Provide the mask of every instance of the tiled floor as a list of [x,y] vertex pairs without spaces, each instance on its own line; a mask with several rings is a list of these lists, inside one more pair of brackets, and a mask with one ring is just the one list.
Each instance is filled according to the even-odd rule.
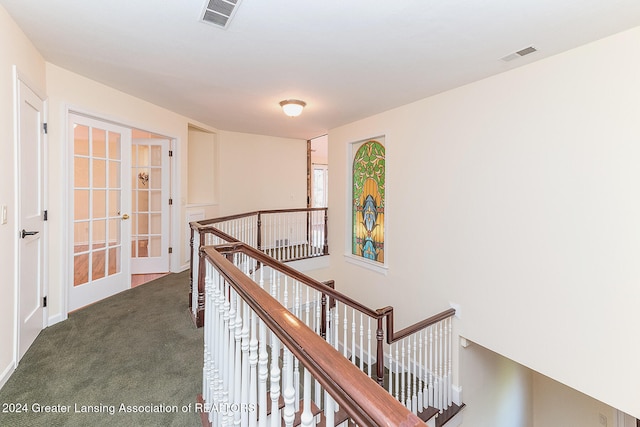
[[164,276],[170,273],[157,273],[155,274],[136,274],[132,275],[131,283],[131,287],[134,288],[135,287]]

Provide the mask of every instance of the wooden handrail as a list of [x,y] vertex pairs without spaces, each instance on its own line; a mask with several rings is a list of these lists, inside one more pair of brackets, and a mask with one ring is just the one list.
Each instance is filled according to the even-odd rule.
[[238,294],[290,350],[313,376],[359,426],[423,426],[425,423],[380,387],[329,344],[315,333],[264,290],[239,270],[219,251],[220,247],[206,247],[202,250],[204,256],[228,282]]
[[232,215],[210,219],[191,222],[190,224],[197,226],[202,226],[202,227],[213,224],[226,221],[243,218],[252,216],[257,215],[260,211],[249,212],[245,213]]
[[286,275],[316,290],[329,297],[329,304],[332,308],[337,300],[349,306],[370,317],[377,320],[376,341],[376,374],[378,383],[382,386],[384,379],[384,350],[382,344],[385,337],[385,332],[381,323],[386,319],[386,343],[392,344],[410,335],[455,315],[455,309],[451,308],[407,327],[399,331],[394,331],[394,307],[388,306],[374,310],[339,292],[334,287],[318,281],[298,271],[243,242],[236,242],[216,246],[218,252],[225,255],[238,252],[244,253],[254,259],[260,264],[265,265]]
[[304,284],[325,294],[334,299],[350,306],[373,318],[378,318],[379,314],[378,310],[374,310],[337,291],[333,288],[306,275],[245,243],[241,242],[227,244],[217,245],[216,249],[223,254],[239,252],[246,254],[255,259],[260,263],[280,272]]
[[293,208],[292,209],[288,209],[266,210],[262,210],[258,211],[258,213],[263,214],[286,213],[306,212],[315,211],[324,211],[328,209],[326,208]]
[[253,211],[249,212],[210,219],[191,222],[190,224],[194,224],[197,226],[204,226],[226,221],[237,219],[244,218],[256,215],[264,214],[289,213],[319,211],[327,210],[327,208],[292,208],[290,209],[264,210]]
[[331,298],[341,302],[375,319],[379,319],[386,318],[387,328],[386,337],[386,341],[389,345],[418,331],[455,315],[455,309],[451,308],[421,321],[415,323],[399,331],[394,331],[394,308],[390,306],[374,310],[343,294],[336,290],[334,286],[327,286],[327,284],[320,282],[294,269],[245,243],[237,241],[238,242],[226,244],[216,246],[216,249],[223,254],[241,252],[255,259],[260,263],[280,272],[302,283],[327,295]]
[[392,309],[387,315],[387,343],[391,344],[400,340],[410,335],[455,315],[456,313],[455,309],[451,308],[428,318],[418,322],[399,331],[394,332],[394,315]]
[[[259,265],[265,265],[322,293],[323,303],[321,336],[325,337],[326,327],[326,311],[327,305],[334,308],[336,300],[373,319],[377,322],[376,331],[376,375],[378,383],[382,385],[384,381],[384,352],[383,343],[392,344],[456,314],[454,309],[449,309],[397,331],[395,329],[394,308],[389,306],[378,309],[372,309],[324,284],[311,278],[268,255],[261,250],[261,232],[257,233],[257,248],[236,239],[215,227],[216,223],[253,216],[257,216],[257,225],[260,230],[261,215],[294,212],[325,211],[324,232],[324,253],[328,255],[327,236],[327,208],[298,208],[279,210],[262,210],[190,223],[193,235],[194,231],[200,234],[200,245],[204,244],[204,234],[209,233],[215,235],[228,243],[216,246],[219,253],[226,254],[241,252],[256,260]],[[200,276],[198,280],[198,304],[197,315],[194,320],[197,326],[202,326],[204,319],[204,260],[201,253],[199,268]],[[190,304],[193,298],[193,294],[190,290]],[[191,283],[190,288],[192,290],[195,284]],[[386,329],[382,326],[386,321]],[[193,253],[193,238],[192,240],[192,255]]]
[[[194,267],[199,266],[193,256],[199,253],[200,248],[194,248],[194,240],[196,232],[199,237],[199,247],[205,246],[205,235],[214,235],[226,242],[232,243],[239,242],[239,240],[217,228],[215,224],[246,218],[255,217],[255,225],[257,226],[256,241],[252,242],[258,250],[263,250],[262,215],[267,214],[307,213],[307,225],[309,225],[309,215],[313,212],[324,212],[324,228],[323,232],[324,240],[321,244],[322,252],[316,252],[314,256],[329,254],[328,247],[328,230],[327,221],[328,219],[327,208],[294,208],[290,209],[270,210],[261,210],[232,215],[210,219],[189,222],[191,232],[190,241],[190,269],[194,272]],[[198,278],[190,277],[189,290],[189,308],[193,320],[197,327],[203,326],[204,311],[204,283],[202,273]],[[308,258],[308,256],[300,256],[296,257],[289,257],[286,261],[293,261]],[[194,308],[195,299],[197,295],[197,306]],[[309,238],[309,231],[307,230],[307,238]]]

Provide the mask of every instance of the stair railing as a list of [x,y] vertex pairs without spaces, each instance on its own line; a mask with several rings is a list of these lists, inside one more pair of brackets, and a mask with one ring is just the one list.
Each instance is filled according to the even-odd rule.
[[[450,309],[398,331],[394,331],[394,309],[390,307],[374,310],[333,289],[333,283],[321,283],[251,247],[240,242],[217,246],[215,250],[227,257],[230,261],[309,328],[324,339],[354,365],[383,387],[399,401],[415,414],[426,420],[454,406],[452,388],[452,319],[456,310]],[[295,397],[300,395],[300,370],[295,359],[293,371]],[[321,395],[316,388],[315,396]]]
[[204,282],[199,282],[199,251],[201,247],[241,241],[268,254],[279,261],[286,262],[328,255],[327,226],[328,208],[301,208],[299,209],[263,210],[205,220],[190,223],[191,234],[190,241],[190,264],[191,272],[189,298],[189,307],[194,321],[199,328],[203,325]]
[[[205,303],[203,389],[199,402],[204,425],[223,426],[237,425],[248,426],[312,426],[322,420],[326,425],[393,426],[423,426],[424,422],[380,387],[298,317],[271,295],[267,288],[276,289],[277,283],[268,285],[263,281],[269,272],[258,264],[266,261],[255,257],[265,255],[241,243],[206,248],[201,249],[205,272]],[[303,370],[300,382],[293,373],[297,365]],[[295,382],[302,383],[299,401],[295,389]],[[321,284],[321,290],[331,289]],[[258,283],[249,276],[260,279]]]

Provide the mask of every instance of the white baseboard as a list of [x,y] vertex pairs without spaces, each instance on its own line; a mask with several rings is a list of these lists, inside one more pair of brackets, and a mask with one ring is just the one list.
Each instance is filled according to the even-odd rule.
[[60,313],[49,317],[48,320],[47,326],[51,326],[62,321],[67,320],[68,316],[67,314]]
[[15,362],[12,360],[11,362],[0,375],[0,389],[4,386],[15,370],[16,366],[15,367]]

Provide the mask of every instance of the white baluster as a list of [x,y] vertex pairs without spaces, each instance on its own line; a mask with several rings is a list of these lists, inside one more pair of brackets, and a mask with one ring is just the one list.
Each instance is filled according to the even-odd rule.
[[244,303],[243,306],[243,327],[241,332],[242,352],[241,364],[242,362],[241,380],[242,390],[240,398],[241,408],[240,412],[241,420],[241,425],[246,426],[248,425],[248,412],[242,408],[246,408],[250,398],[250,394],[254,393],[256,389],[250,388],[252,379],[250,372],[250,364],[252,355],[250,353],[250,330],[251,326],[249,317],[250,315],[248,304]]
[[448,383],[449,379],[448,374],[449,353],[448,336],[448,331],[446,319],[442,321],[444,333],[443,334],[443,362],[444,366],[443,371],[443,398],[442,405],[445,409],[448,405]]
[[[321,326],[322,306],[321,301],[322,295],[320,291],[315,291],[314,306],[314,312],[315,316],[314,325],[314,329],[319,336],[321,333]],[[327,309],[328,312],[328,306]],[[327,303],[328,305],[328,300]]]
[[397,343],[401,345],[401,367],[400,390],[400,402],[405,404],[406,392],[406,378],[405,371],[406,373],[405,362],[405,343],[403,339]]
[[434,395],[433,372],[433,351],[434,347],[433,338],[433,326],[429,326],[429,371],[428,369],[429,374],[428,399],[428,403],[430,407],[434,407]]
[[259,427],[267,427],[267,380],[269,375],[268,368],[267,336],[266,330],[266,326],[262,320],[259,320],[259,345],[258,368],[258,417]]
[[[295,400],[296,402],[300,400],[300,379],[299,360],[294,357],[293,364],[294,362],[293,371],[293,381],[295,392]],[[302,319],[301,306],[301,293],[300,282],[296,280],[294,283],[295,301],[295,305],[297,313],[296,316],[298,319]],[[306,324],[308,325],[308,315]]]
[[395,359],[396,369],[395,374],[396,372],[395,381],[395,399],[401,401],[399,393],[400,391],[400,385],[399,381],[400,381],[399,348],[399,342],[395,342]]
[[[229,284],[227,288],[228,296],[228,322],[227,337],[228,339],[225,357],[226,359],[224,373],[226,398],[224,402],[229,404],[233,402],[234,392],[235,360],[235,337],[236,307],[235,294]],[[229,419],[226,420],[227,426],[232,424]],[[229,413],[225,413],[227,417],[229,417]]]
[[412,404],[411,405],[412,393],[412,384],[413,386],[412,377],[413,377],[412,372],[411,354],[412,348],[412,344],[409,336],[406,340],[408,344],[407,353],[407,399],[405,405],[407,409],[411,410]]
[[453,349],[452,338],[453,338],[452,331],[452,326],[453,318],[449,317],[447,320],[449,326],[448,331],[449,354],[448,371],[448,380],[447,389],[448,393],[447,406],[449,407],[453,404],[452,375],[452,353]]
[[324,392],[324,403],[325,401],[324,409],[324,413],[326,421],[325,426],[335,426],[334,417],[335,417],[336,407],[335,403],[333,399],[328,392]]
[[312,324],[311,323],[310,311],[311,309],[310,304],[311,306],[310,295],[310,287],[306,286],[306,293],[305,314],[305,323],[310,329],[314,329]]
[[[238,405],[241,403],[242,395],[242,389],[244,385],[242,374],[242,333],[243,324],[242,311],[242,299],[238,297],[234,290],[234,298],[236,301],[236,309],[234,353],[235,353],[234,370],[232,382],[233,384],[233,394],[231,404]],[[240,418],[241,414],[238,410],[233,413],[234,420],[233,421],[234,425],[240,425]]]
[[304,392],[303,411],[301,415],[301,427],[311,427],[314,423],[314,418],[313,414],[311,410],[311,375],[308,369],[304,369]]
[[359,341],[360,349],[360,370],[364,372],[364,328],[363,315],[364,314],[360,313],[360,343]]
[[281,261],[285,261],[284,255],[283,240],[283,231],[284,227],[282,223],[283,222],[282,217],[278,216],[278,232],[277,234],[279,239],[279,243],[278,247],[279,249],[279,253],[277,259]]
[[279,427],[281,418],[278,401],[280,397],[280,379],[281,374],[279,364],[280,342],[276,335],[272,331],[271,338],[271,359],[270,380],[271,414],[271,427]]
[[287,216],[287,231],[285,235],[285,238],[288,243],[286,245],[288,253],[288,255],[287,259],[293,259],[293,239],[292,235],[290,235],[291,228],[294,224],[294,221],[292,221],[292,218],[294,214],[290,213]]
[[[220,379],[218,389],[219,400],[223,405],[228,403],[228,372],[229,362],[228,358],[229,346],[229,307],[223,304],[223,321],[224,329],[221,347],[221,351],[222,353],[219,366],[220,374]],[[222,410],[219,416],[221,425],[228,425],[226,422],[226,413]],[[228,286],[225,281],[225,304],[228,304],[228,298],[227,294],[228,290]]]
[[212,376],[211,355],[212,342],[209,333],[211,326],[207,329],[206,325],[212,325],[211,317],[215,312],[213,305],[211,303],[212,294],[214,291],[212,283],[211,284],[212,278],[209,270],[207,267],[205,278],[205,304],[207,308],[205,311],[205,328],[203,345],[204,343],[203,378],[203,399],[209,403],[211,400],[209,382]]
[[389,374],[387,383],[388,393],[393,396],[393,345],[389,345],[389,352],[388,356],[389,358],[388,362],[389,370]]
[[343,331],[343,355],[346,359],[348,357],[347,352],[348,347],[347,330],[348,326],[347,325],[347,306],[345,303],[344,308]]
[[443,347],[443,338],[442,325],[440,322],[437,326],[439,335],[438,346],[439,351],[438,352],[439,359],[438,370],[438,409],[442,411],[443,407],[443,355],[444,352]]
[[424,396],[423,391],[424,387],[423,372],[423,336],[424,330],[419,331],[419,340],[418,344],[419,350],[417,366],[418,364],[418,384],[417,407],[417,412],[420,413],[424,410]]
[[351,308],[351,317],[352,321],[351,330],[351,355],[352,363],[357,366],[356,357],[356,319],[355,310]]
[[412,390],[411,409],[414,414],[418,414],[418,401],[417,390],[419,386],[418,378],[417,373],[418,364],[417,355],[417,337],[415,333],[413,336],[413,361],[410,363],[413,368],[413,374],[411,378],[412,384]]
[[283,420],[286,427],[292,427],[295,416],[296,409],[295,408],[295,389],[293,385],[293,359],[291,351],[286,347],[284,347],[284,363],[283,361],[284,369],[283,377],[285,384],[283,394],[284,402],[285,404],[283,414]]
[[336,301],[334,309],[334,323],[332,326],[334,334],[333,345],[336,350],[339,348],[339,303]]
[[[224,289],[224,279],[215,271],[215,283],[214,304],[216,308],[215,313],[215,321],[211,325],[216,327],[211,329],[209,336],[213,343],[213,347],[211,353],[211,367],[213,371],[209,385],[211,396],[210,402],[216,403],[220,401],[221,395],[221,374],[220,365],[221,361],[220,357],[221,353],[224,323],[223,325],[223,315],[221,303]],[[220,415],[214,411],[209,412],[209,419],[216,422],[218,426],[220,422]],[[208,327],[205,320],[205,328]],[[212,270],[214,269],[210,266]]]
[[[212,375],[209,387],[211,395],[211,399],[209,403],[213,402],[217,404],[220,400],[220,396],[221,390],[220,386],[221,382],[221,373],[219,367],[221,362],[222,346],[222,340],[224,336],[224,329],[222,304],[224,300],[223,292],[224,288],[224,282],[220,275],[216,272],[215,276],[214,299],[214,322],[210,322],[211,326],[209,336],[213,344],[210,354],[211,360]],[[220,416],[214,411],[210,411],[210,421],[215,416],[216,420]],[[207,321],[203,327],[207,328]],[[204,309],[206,314],[208,309]]]
[[258,372],[257,368],[258,362],[258,345],[259,345],[257,337],[257,316],[253,311],[249,309],[247,303],[247,311],[249,312],[250,320],[249,360],[249,395],[247,399],[249,411],[245,411],[248,417],[248,423],[249,427],[257,427],[257,413],[256,409],[258,404]]
[[305,234],[299,239],[303,243],[301,251],[302,251],[301,255],[304,257],[309,257],[310,253],[309,248],[312,236],[310,232],[311,230],[312,219],[309,212],[306,212],[303,219],[304,223],[304,226],[301,225],[301,232]]
[[372,352],[371,345],[372,339],[371,318],[372,317],[367,317],[368,322],[367,335],[367,342],[368,364],[368,373],[369,377],[372,377]]
[[[314,290],[315,299],[313,300],[315,304],[314,313],[314,328],[315,332],[319,335],[321,334],[321,300],[322,296],[320,291]],[[320,382],[314,379],[314,400],[317,406],[321,407],[322,398],[321,387]]]

